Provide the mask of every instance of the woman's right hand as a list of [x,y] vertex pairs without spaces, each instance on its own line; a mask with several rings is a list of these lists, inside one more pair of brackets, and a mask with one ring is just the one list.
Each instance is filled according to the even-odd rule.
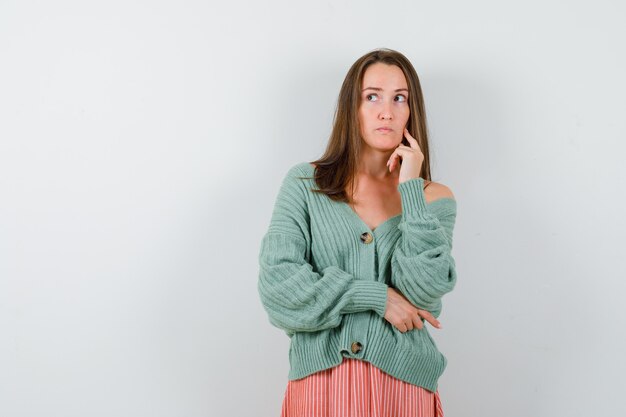
[[387,291],[387,305],[384,318],[399,330],[404,333],[417,327],[419,329],[423,329],[422,317],[432,324],[435,328],[441,328],[439,321],[429,312],[425,310],[417,308],[413,305],[400,293],[396,289],[389,287]]

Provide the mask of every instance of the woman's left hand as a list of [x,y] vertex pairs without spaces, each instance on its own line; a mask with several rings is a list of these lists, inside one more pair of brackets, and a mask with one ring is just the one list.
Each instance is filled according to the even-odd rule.
[[[387,163],[390,173],[399,165],[400,165],[399,183],[415,178],[419,178],[422,165],[424,160],[424,156],[420,148],[416,139],[411,136],[406,128],[404,130],[404,135],[407,139],[410,145],[408,146],[401,144],[397,147],[391,155]],[[402,164],[399,164],[399,159],[402,159]]]

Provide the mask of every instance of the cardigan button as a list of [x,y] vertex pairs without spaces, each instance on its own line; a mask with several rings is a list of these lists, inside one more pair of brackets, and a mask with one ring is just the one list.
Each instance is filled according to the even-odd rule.
[[362,349],[362,344],[358,342],[353,342],[351,346],[351,348],[352,352],[356,354],[357,353]]
[[360,235],[360,237],[361,241],[367,244],[371,243],[373,240],[371,233],[367,232],[365,232]]

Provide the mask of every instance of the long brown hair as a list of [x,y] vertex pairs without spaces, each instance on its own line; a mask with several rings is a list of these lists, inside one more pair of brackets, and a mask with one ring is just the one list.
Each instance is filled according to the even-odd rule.
[[[327,194],[332,200],[350,203],[350,198],[344,190],[349,186],[353,188],[362,140],[358,115],[361,98],[361,89],[363,77],[366,70],[372,64],[380,62],[399,67],[405,76],[409,91],[408,98],[410,113],[407,128],[409,132],[417,141],[424,155],[420,176],[426,180],[431,181],[427,125],[424,102],[418,75],[409,60],[402,53],[386,48],[381,48],[369,52],[358,59],[350,68],[344,80],[340,90],[333,122],[333,128],[325,152],[319,159],[312,161],[316,166],[314,178],[318,188],[311,191]],[[403,144],[408,145],[407,141],[403,137]]]

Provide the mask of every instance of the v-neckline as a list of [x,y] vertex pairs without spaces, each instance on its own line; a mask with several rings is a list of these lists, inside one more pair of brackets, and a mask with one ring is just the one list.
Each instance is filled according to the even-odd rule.
[[[363,227],[373,235],[380,235],[395,223],[402,218],[403,211],[397,215],[388,218],[382,222],[373,229],[370,228],[367,224],[353,209],[348,203],[340,201],[335,202],[343,207],[350,217],[356,221],[357,225]],[[444,202],[448,200],[454,201],[454,199],[448,197],[444,197],[426,203],[427,208],[438,202]]]
[[353,209],[347,202],[339,201],[336,203],[345,209],[350,217],[356,221],[356,226],[363,227],[373,235],[379,235],[390,226],[397,220],[401,219],[402,213],[390,217],[385,220],[377,225],[373,230],[367,224]]
[[[372,229],[365,222],[352,208],[347,202],[331,200],[329,196],[329,199],[332,203],[337,204],[345,211],[350,219],[352,219],[354,226],[359,229],[363,228],[371,234],[374,235],[379,236],[396,223],[402,218],[403,211],[397,215],[390,217]],[[444,202],[447,200],[455,201],[453,198],[443,197],[430,202],[426,202],[426,206],[429,207],[433,204],[439,202]],[[315,168],[308,162],[305,163],[311,173],[314,174]]]

